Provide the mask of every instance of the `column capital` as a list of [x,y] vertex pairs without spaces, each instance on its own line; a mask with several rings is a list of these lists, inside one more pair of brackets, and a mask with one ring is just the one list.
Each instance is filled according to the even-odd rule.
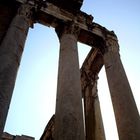
[[119,48],[118,39],[116,37],[109,35],[107,35],[106,38],[105,42],[106,48],[107,53],[108,52],[112,52],[116,53],[119,52]]
[[98,78],[99,80],[98,74],[95,74],[91,72],[88,72],[88,70],[84,70],[82,71],[82,75],[84,82],[83,80],[84,85],[83,83],[82,88],[83,94],[84,92],[87,87],[90,87],[92,89],[95,85],[96,84],[97,85]]
[[59,38],[60,38],[65,34],[69,34],[74,35],[77,39],[80,32],[80,29],[78,25],[73,22],[68,22],[65,24],[61,24],[56,27],[55,30]]
[[99,78],[97,74],[93,74],[92,72],[85,72],[85,79],[87,82],[87,87],[89,85],[93,86],[95,83],[95,81],[96,83]]
[[33,6],[32,6],[28,4],[22,4],[19,8],[17,12],[17,15],[25,17],[25,18],[29,23],[30,26],[33,27]]

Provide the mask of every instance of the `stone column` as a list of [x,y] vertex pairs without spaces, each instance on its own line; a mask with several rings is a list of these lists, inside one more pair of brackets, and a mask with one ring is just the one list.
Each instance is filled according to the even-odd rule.
[[119,46],[116,38],[109,35],[107,36],[106,45],[106,49],[103,57],[104,59],[105,68],[108,82],[111,96],[114,109],[115,115],[118,131],[119,136],[119,140],[139,140],[140,138],[140,117],[135,103],[131,89],[126,75],[120,58],[119,50]]
[[86,131],[85,129],[86,133],[86,140],[105,140],[105,136],[103,124],[102,117],[101,113],[99,100],[97,92],[98,92],[97,89],[97,81],[98,77],[95,75],[91,75],[93,76],[88,75],[86,79],[87,79],[87,83],[83,94],[84,94],[84,101],[85,117],[85,125]]
[[57,140],[84,140],[84,130],[83,117],[82,102],[81,85],[80,78],[80,74],[78,58],[77,41],[77,37],[79,29],[75,25],[71,25],[64,28],[60,37],[60,32],[57,31],[60,41],[60,53],[59,60],[58,81],[57,92],[56,107],[56,111],[55,115],[56,115],[54,131],[54,139]]
[[31,13],[30,11],[31,7],[27,5],[24,5],[20,7],[17,14],[12,21],[3,41],[0,46],[0,136],[1,136],[3,131],[6,120],[7,115],[11,99],[15,83],[17,72],[20,62],[21,57],[24,47],[25,42],[29,27],[31,23],[30,16],[31,18]]

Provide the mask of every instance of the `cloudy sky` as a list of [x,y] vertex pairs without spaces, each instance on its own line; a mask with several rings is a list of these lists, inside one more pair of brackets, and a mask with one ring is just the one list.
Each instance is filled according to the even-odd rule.
[[[57,82],[58,59],[59,51],[59,42],[56,34],[53,28],[49,28],[35,23],[34,29],[30,29],[26,43],[20,67],[18,74],[11,104],[5,128],[5,131],[15,135],[21,135],[21,134],[33,136],[38,140],[42,134],[45,127],[47,123],[55,111],[56,88]],[[120,48],[121,59],[123,64],[131,86],[136,102],[139,112],[140,110],[140,93],[139,95],[140,87],[139,85],[140,81],[140,42],[140,15],[139,17],[140,9],[140,0],[108,0],[104,1],[100,0],[85,0],[81,10],[94,16],[94,21],[100,24],[110,30],[114,30],[117,35],[119,40]],[[110,96],[106,79],[104,68],[103,68],[99,76],[98,88],[99,96],[103,118],[106,136],[106,140],[118,140],[117,132],[113,115],[113,111],[111,103]],[[90,49],[90,47],[80,43],[78,44],[80,67]]]

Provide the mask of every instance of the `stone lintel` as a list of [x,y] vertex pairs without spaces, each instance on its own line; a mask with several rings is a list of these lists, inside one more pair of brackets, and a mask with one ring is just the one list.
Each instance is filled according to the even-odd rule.
[[[54,4],[47,1],[46,2],[45,0],[43,4],[39,6],[40,8],[41,9],[36,9],[36,22],[40,23],[46,26],[50,26],[55,28],[61,24],[66,24],[69,22],[73,22],[76,24],[77,24],[81,31],[80,32],[78,39],[79,42],[86,44],[90,46],[97,46],[96,44],[101,41],[105,40],[107,34],[109,34],[112,36],[116,37],[116,36],[113,31],[110,31],[108,30],[104,27],[94,22],[93,23],[93,18],[92,16],[87,14],[84,12],[79,10],[76,14],[73,14],[73,13],[61,8]],[[34,0],[28,0],[29,4],[30,4],[36,8],[38,7],[36,3],[35,2]],[[18,2],[23,3],[27,2],[24,0],[15,0]]]
[[62,8],[63,9],[64,9],[70,12],[74,13],[80,10],[81,6],[82,6],[83,0],[66,0],[68,1],[64,0],[48,0],[46,1],[51,2],[55,5]]

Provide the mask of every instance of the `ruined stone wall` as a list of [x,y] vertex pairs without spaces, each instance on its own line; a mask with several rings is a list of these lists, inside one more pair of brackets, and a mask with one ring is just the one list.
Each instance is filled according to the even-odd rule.
[[2,136],[2,140],[36,140],[34,138],[29,136],[23,135],[19,136],[17,135],[15,136],[8,133],[4,132]]

